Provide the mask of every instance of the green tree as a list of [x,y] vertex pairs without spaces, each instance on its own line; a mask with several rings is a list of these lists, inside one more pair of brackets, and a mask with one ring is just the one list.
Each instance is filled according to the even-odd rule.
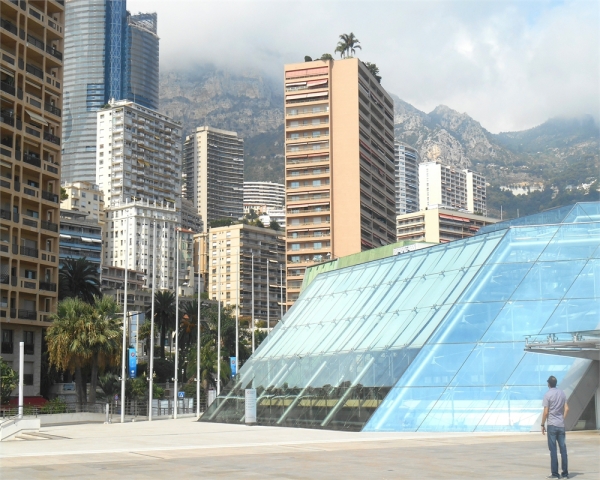
[[324,53],[320,58],[320,60],[326,61],[328,60],[332,60],[334,59],[332,55],[328,53]]
[[271,220],[270,225],[269,223],[269,228],[275,231],[279,231],[281,228],[278,222],[274,220]]
[[304,56],[304,61],[307,62],[311,62],[313,61],[312,57],[308,56]]
[[90,369],[90,394],[89,401],[95,404],[98,371],[108,365],[117,363],[119,358],[122,330],[121,326],[116,317],[117,305],[111,297],[95,297],[93,306],[78,298],[68,298],[60,302],[56,314],[51,317],[52,323],[46,333],[49,361],[51,365],[62,370],[74,372],[77,389],[78,400],[81,405],[87,402],[87,384],[83,369]]
[[90,323],[87,326],[87,341],[90,351],[90,364],[91,370],[89,403],[96,403],[96,390],[98,378],[98,369],[103,369],[109,365],[115,365],[120,359],[122,336],[122,326],[117,315],[118,307],[114,299],[108,296],[102,297],[95,297]]
[[59,272],[59,300],[76,297],[90,304],[94,302],[94,296],[100,296],[100,288],[98,267],[84,257],[76,259],[69,258],[64,261]]
[[[155,301],[155,327],[158,327],[160,331],[160,355],[163,360],[165,357],[164,347],[167,333],[173,330],[175,326],[175,296],[173,292],[167,291],[160,291],[155,294],[154,303]],[[146,313],[146,318],[151,318],[151,308]]]
[[380,83],[382,78],[379,74],[379,70],[376,64],[375,63],[365,62],[365,65],[371,74],[375,77],[379,84]]
[[86,326],[92,313],[92,306],[78,298],[67,298],[58,303],[57,313],[51,316],[52,322],[46,333],[46,338],[50,364],[59,369],[75,373],[75,378],[78,402],[82,405],[87,402],[86,386],[82,370],[86,366],[90,353],[88,346],[85,341]]
[[362,49],[360,42],[352,32],[348,34],[342,34],[339,36],[340,40],[335,50],[335,53],[339,53],[341,58],[348,58],[352,57],[355,53],[357,49]]
[[67,192],[65,188],[63,187],[61,187],[60,194],[60,200],[61,202],[68,199],[69,197]]
[[14,371],[9,364],[0,357],[0,379],[1,383],[0,396],[0,404],[7,404],[10,399],[11,393],[17,385],[17,372]]

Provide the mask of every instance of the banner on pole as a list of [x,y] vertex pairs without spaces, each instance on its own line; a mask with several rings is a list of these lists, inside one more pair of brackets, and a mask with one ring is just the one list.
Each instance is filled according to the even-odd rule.
[[230,365],[232,379],[237,373],[237,366],[236,357],[230,357]]
[[137,361],[136,352],[135,348],[130,348],[129,347],[128,352],[129,377],[133,379],[134,378],[136,378],[137,374]]

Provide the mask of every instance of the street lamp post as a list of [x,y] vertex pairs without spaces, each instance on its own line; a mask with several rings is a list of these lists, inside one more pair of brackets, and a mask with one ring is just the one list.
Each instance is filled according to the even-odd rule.
[[283,266],[284,265],[280,264],[280,322],[283,318],[283,300],[284,302],[283,295],[283,276],[282,274]]
[[267,333],[269,332],[270,326],[270,285],[269,268],[269,264],[270,260],[266,257],[266,268],[267,290]]
[[236,338],[235,342],[236,376],[239,369],[239,314],[241,302],[241,275],[242,253],[240,247],[238,254],[238,265],[237,272],[238,276],[237,283],[238,287],[237,292],[237,297],[236,320]]
[[180,232],[178,228],[176,231],[176,261],[175,284],[176,293],[175,298],[176,303],[175,308],[176,317],[175,319],[176,323],[175,328],[175,348],[174,391],[174,419],[177,419],[177,415],[178,407],[177,403],[178,399],[178,349],[179,317],[179,252]]
[[201,273],[200,268],[201,256],[200,239],[198,245],[198,299],[197,322],[197,355],[196,384],[196,414],[198,419],[200,416],[200,408],[201,386],[201,299]]
[[251,326],[252,332],[251,331],[252,350],[253,354],[255,350],[255,322],[254,291],[254,254],[251,250],[251,283],[252,281],[251,288]]
[[217,281],[217,286],[218,294],[217,298],[218,308],[218,321],[217,344],[217,397],[220,393],[221,375],[221,250],[219,247],[218,252]]
[[123,308],[123,327],[122,350],[121,388],[121,423],[125,423],[125,393],[126,371],[126,363],[127,359],[126,350],[127,324],[127,309],[128,303],[127,299],[128,277],[129,237],[129,217],[126,218],[125,253],[124,291]]
[[154,351],[154,325],[155,303],[155,293],[156,271],[156,245],[157,241],[156,236],[156,218],[153,227],[153,249],[152,272],[152,277],[151,322],[150,348],[149,367],[149,411],[148,415],[149,421],[152,421],[153,383]]

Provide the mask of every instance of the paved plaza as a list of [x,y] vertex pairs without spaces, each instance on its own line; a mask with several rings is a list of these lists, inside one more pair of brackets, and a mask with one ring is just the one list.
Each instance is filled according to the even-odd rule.
[[[354,433],[314,430],[199,423],[193,419],[186,419],[118,424],[89,424],[43,427],[40,434],[29,440],[13,440],[0,444],[0,466],[3,480],[29,478],[124,478],[214,478],[331,479],[348,478],[383,479],[408,478],[494,478],[539,479],[549,473],[549,459],[545,438],[540,434],[500,434]],[[568,440],[572,477],[581,480],[595,480],[600,478],[600,437],[598,432],[569,433]]]

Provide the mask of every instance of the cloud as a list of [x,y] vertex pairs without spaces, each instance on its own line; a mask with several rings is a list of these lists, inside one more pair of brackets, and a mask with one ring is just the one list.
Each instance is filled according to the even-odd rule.
[[323,53],[333,53],[340,33],[354,32],[364,48],[357,53],[362,60],[378,63],[384,87],[422,110],[429,111],[441,103],[472,116],[493,132],[523,129],[538,125],[550,117],[592,114],[598,119],[600,108],[600,37],[599,33],[600,5],[597,1],[418,1],[268,1],[128,0],[129,11],[158,11],[162,70],[185,69],[207,62],[226,69],[259,71],[281,83],[284,63],[302,62],[304,55],[319,56]]

